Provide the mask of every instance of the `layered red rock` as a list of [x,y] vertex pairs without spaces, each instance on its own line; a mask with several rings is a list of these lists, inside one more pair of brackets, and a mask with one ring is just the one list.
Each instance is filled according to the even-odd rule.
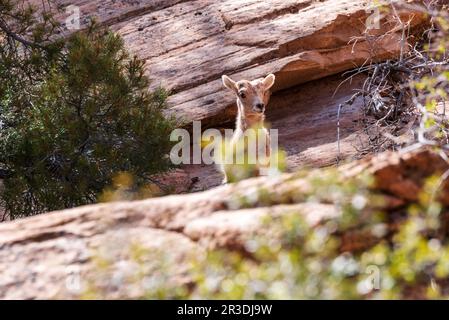
[[[361,86],[362,76],[347,83],[334,95],[336,89],[345,78],[341,75],[313,82],[368,63],[397,57],[401,47],[400,34],[397,29],[398,21],[391,12],[382,15],[378,25],[375,7],[371,0],[273,0],[267,1],[251,0],[242,2],[238,0],[200,0],[196,1],[178,0],[112,1],[56,0],[64,8],[58,16],[62,23],[74,10],[64,11],[69,4],[80,9],[81,27],[85,26],[91,17],[122,35],[128,49],[146,61],[147,73],[152,80],[152,88],[163,86],[171,92],[168,113],[180,119],[183,125],[189,127],[193,120],[201,120],[202,127],[233,128],[236,111],[234,95],[223,87],[220,78],[223,73],[237,79],[253,79],[274,72],[277,80],[273,89],[275,93],[268,107],[268,121],[274,129],[279,129],[279,145],[287,151],[289,168],[294,169],[304,166],[325,166],[335,164],[338,159],[354,159],[365,153],[367,137],[359,123],[361,105],[360,101],[342,110],[340,131],[343,136],[337,149],[337,110],[340,103],[350,98],[354,89]],[[222,178],[214,166],[190,165],[182,168],[184,173],[177,172],[175,176],[188,175],[173,188],[180,192],[203,190],[219,184]],[[410,22],[411,31],[427,22],[425,16],[417,9],[397,2],[395,7],[402,22]],[[38,6],[42,2],[33,0]]]

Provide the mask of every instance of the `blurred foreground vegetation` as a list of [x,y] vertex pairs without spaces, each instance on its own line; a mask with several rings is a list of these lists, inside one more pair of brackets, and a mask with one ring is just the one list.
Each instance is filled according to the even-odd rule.
[[[334,217],[328,217],[316,226],[311,226],[304,217],[315,212],[303,212],[287,208],[283,212],[274,214],[269,211],[262,220],[258,233],[242,239],[243,248],[206,250],[199,253],[193,252],[181,261],[175,260],[173,255],[162,248],[155,250],[135,241],[131,244],[126,262],[117,263],[114,257],[97,252],[94,258],[95,266],[80,297],[89,299],[107,297],[114,291],[112,278],[118,280],[116,289],[126,298],[128,290],[140,293],[139,297],[152,299],[374,299],[425,298],[433,299],[448,298],[449,254],[447,211],[437,201],[441,184],[440,176],[428,177],[416,203],[394,209],[388,209],[387,200],[382,194],[373,192],[373,180],[367,175],[349,180],[336,170],[328,170],[317,175],[299,174],[284,181],[284,185],[295,183],[296,179],[306,179],[311,187],[305,192],[293,188],[288,197],[302,203],[319,203],[333,205],[340,214]],[[275,190],[260,189],[250,200],[236,195],[235,199],[240,199],[235,209],[251,207],[249,203],[263,204],[268,207],[279,202],[279,195]],[[127,266],[126,272],[119,267],[123,264]]]

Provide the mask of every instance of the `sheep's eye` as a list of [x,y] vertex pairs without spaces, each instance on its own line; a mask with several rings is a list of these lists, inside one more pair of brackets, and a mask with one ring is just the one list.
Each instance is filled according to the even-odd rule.
[[246,96],[247,95],[243,92],[239,92],[240,97],[244,99]]

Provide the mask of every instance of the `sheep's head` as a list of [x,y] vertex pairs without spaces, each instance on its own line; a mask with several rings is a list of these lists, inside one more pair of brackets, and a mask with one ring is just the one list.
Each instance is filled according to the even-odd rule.
[[240,101],[246,115],[261,115],[265,112],[265,108],[269,101],[270,95],[270,89],[273,85],[275,81],[275,76],[270,73],[267,77],[253,80],[251,81],[246,80],[234,81],[226,75],[222,75],[222,80],[225,87],[233,91],[236,95],[238,100]]

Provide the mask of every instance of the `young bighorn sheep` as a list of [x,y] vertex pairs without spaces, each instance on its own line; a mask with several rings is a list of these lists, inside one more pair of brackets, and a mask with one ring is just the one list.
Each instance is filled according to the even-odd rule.
[[[254,129],[257,135],[256,146],[261,142],[264,149],[265,156],[265,160],[269,159],[271,154],[270,145],[270,137],[269,132],[264,125],[265,116],[264,112],[270,98],[270,89],[273,85],[275,81],[275,76],[270,73],[267,77],[258,79],[252,81],[242,80],[236,82],[224,74],[222,80],[225,87],[233,91],[236,96],[237,106],[237,110],[236,127],[234,133],[230,142],[230,146],[234,153],[244,152],[247,160],[248,146],[247,138],[251,135],[247,134],[249,129]],[[226,164],[222,164],[221,169],[224,175],[223,184],[229,181],[229,170],[236,167],[234,163],[229,166],[227,162]],[[260,164],[259,154],[256,155],[257,161],[254,174],[259,176],[261,168],[267,168],[269,163]],[[262,137],[265,141],[261,141]]]

